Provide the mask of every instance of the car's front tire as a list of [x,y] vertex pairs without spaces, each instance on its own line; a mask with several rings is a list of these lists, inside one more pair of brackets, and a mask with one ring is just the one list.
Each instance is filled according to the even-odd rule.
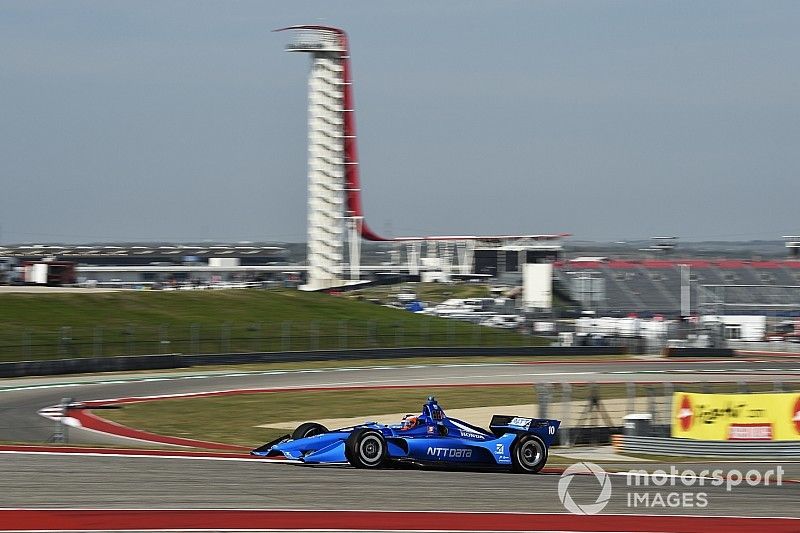
[[369,468],[379,468],[386,462],[387,452],[387,445],[384,437],[380,432],[372,429],[364,428],[360,428],[353,431],[348,437],[345,443],[345,455],[349,463],[356,468],[368,469]]
[[538,437],[534,435],[522,435],[515,443],[512,449],[512,467],[514,472],[521,473],[537,473],[545,466],[548,456],[548,451],[543,441]]
[[324,426],[318,423],[309,422],[302,424],[295,429],[291,436],[292,440],[300,439],[328,432],[329,430]]

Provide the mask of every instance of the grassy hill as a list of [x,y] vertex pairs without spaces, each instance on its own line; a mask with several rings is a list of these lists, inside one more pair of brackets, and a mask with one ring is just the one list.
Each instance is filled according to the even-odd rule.
[[429,317],[336,296],[290,290],[232,290],[228,291],[154,291],[83,294],[0,294],[0,360],[16,360],[132,354],[175,353],[205,353],[373,347],[468,345],[530,345],[543,343],[540,339],[454,321]]

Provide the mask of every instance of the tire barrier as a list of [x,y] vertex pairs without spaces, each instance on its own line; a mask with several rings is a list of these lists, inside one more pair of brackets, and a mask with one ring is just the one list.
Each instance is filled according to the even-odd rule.
[[795,458],[800,457],[800,442],[774,441],[748,442],[713,441],[700,441],[687,439],[622,435],[615,435],[612,439],[613,446],[622,452],[666,455],[720,457],[788,457]]
[[391,359],[415,357],[492,356],[498,357],[519,356],[563,356],[567,357],[582,356],[619,355],[619,349],[612,347],[560,347],[525,346],[521,347],[433,347],[300,351],[248,353],[233,353],[190,355],[176,354],[45,360],[0,363],[0,378],[42,375],[55,375],[81,373],[181,368],[205,365],[220,365],[260,363],[328,361],[338,361],[368,359]]

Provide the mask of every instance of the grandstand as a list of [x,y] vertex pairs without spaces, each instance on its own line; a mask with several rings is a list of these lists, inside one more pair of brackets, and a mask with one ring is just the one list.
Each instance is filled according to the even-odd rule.
[[209,258],[236,258],[241,265],[258,265],[273,264],[287,261],[287,252],[285,248],[266,243],[238,243],[234,244],[213,242],[200,244],[172,243],[114,243],[92,244],[68,244],[52,243],[0,245],[0,257],[14,258],[20,261],[32,261],[53,258],[66,261],[71,261],[79,265],[117,265],[115,266],[166,264],[177,265],[208,262]]
[[581,303],[585,309],[604,315],[623,316],[632,312],[642,316],[654,315],[677,316],[681,315],[681,270],[683,265],[687,266],[691,313],[760,314],[779,316],[800,316],[800,260],[781,260],[759,261],[738,260],[658,259],[624,260],[596,257],[583,257],[572,260],[556,262],[554,269],[556,280],[568,288],[573,299]]
[[[164,282],[207,282],[213,279],[221,281],[266,281],[290,270],[286,266],[289,253],[286,248],[265,243],[242,242],[233,244],[208,242],[199,244],[149,243],[64,244],[54,243],[0,245],[0,283],[44,283],[28,277],[27,270],[31,264],[40,263],[50,265],[59,263],[72,265],[77,276],[76,281],[80,284],[99,284],[123,287],[138,287],[155,285]],[[73,283],[74,281],[59,281],[47,280],[48,284]]]

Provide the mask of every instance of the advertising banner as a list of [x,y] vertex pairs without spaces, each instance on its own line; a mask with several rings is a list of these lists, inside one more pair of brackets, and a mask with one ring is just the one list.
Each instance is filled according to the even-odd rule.
[[707,394],[677,392],[673,394],[672,407],[672,437],[702,440],[733,441],[800,441],[800,393]]

